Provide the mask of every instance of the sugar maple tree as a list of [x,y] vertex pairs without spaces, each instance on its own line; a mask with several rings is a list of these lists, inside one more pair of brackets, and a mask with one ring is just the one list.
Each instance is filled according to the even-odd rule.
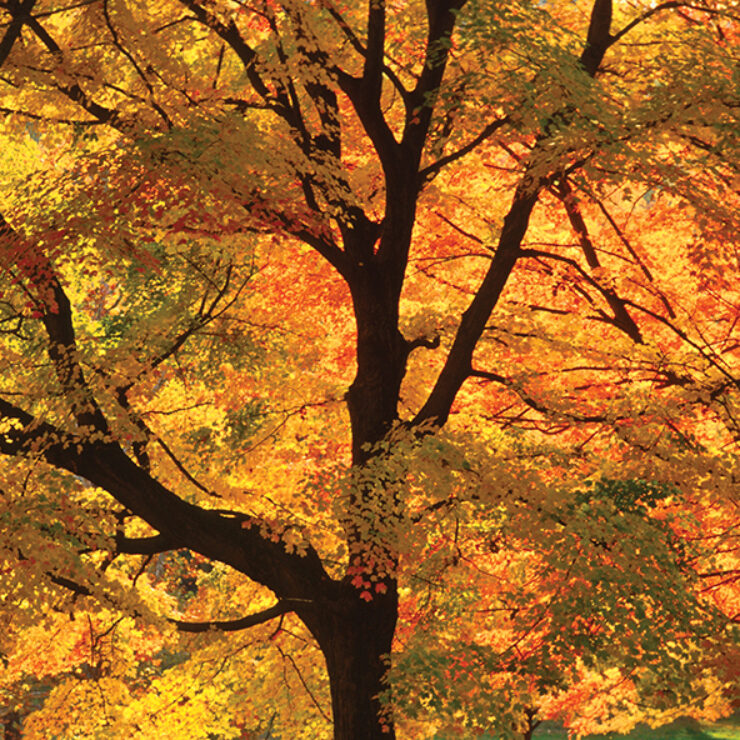
[[687,712],[718,717],[737,697],[737,488],[738,394],[737,107],[736,12],[730,2],[511,2],[440,0],[338,4],[331,1],[179,2],[8,0],[0,5],[0,110],[4,113],[0,237],[2,253],[0,427],[2,474],[3,705],[6,734],[100,737],[245,737],[272,729],[290,737],[369,738],[450,732],[530,737],[541,717],[564,718],[576,732]]

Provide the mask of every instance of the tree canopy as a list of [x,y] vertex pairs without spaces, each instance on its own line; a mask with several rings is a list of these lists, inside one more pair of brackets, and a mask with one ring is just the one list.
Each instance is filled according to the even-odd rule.
[[347,4],[326,0],[6,0],[0,3],[0,541],[0,712],[6,737],[333,737],[339,740],[441,736],[529,738],[542,719],[560,719],[576,734],[729,713],[739,701],[740,347],[737,3],[724,1],[376,0]]

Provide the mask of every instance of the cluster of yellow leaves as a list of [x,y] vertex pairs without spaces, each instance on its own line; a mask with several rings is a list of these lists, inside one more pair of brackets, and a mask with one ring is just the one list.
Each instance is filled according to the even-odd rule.
[[[447,434],[422,442],[395,429],[386,452],[364,471],[348,470],[350,439],[343,397],[355,371],[355,331],[347,286],[307,248],[285,237],[288,226],[337,233],[334,195],[348,196],[343,177],[369,216],[379,217],[385,205],[381,170],[346,98],[338,100],[344,135],[342,168],[307,158],[250,98],[239,62],[181,20],[179,3],[114,3],[110,14],[123,42],[157,71],[156,80],[134,73],[112,44],[75,45],[108,33],[99,3],[85,4],[44,20],[63,47],[64,65],[38,67],[38,44],[18,45],[0,103],[57,120],[79,115],[71,100],[40,94],[79,82],[103,105],[115,106],[136,144],[10,117],[0,150],[0,203],[55,259],[74,306],[80,358],[120,440],[130,449],[145,439],[113,392],[131,382],[125,400],[155,436],[149,450],[152,475],[182,496],[207,507],[237,509],[292,552],[311,540],[335,576],[347,572],[366,601],[383,592],[389,571],[401,581],[401,621],[397,638],[397,710],[410,738],[443,728],[470,732],[521,718],[525,709],[568,720],[573,731],[628,728],[642,687],[608,663],[569,665],[563,656],[568,641],[613,638],[627,654],[636,641],[609,634],[609,619],[577,620],[593,606],[567,600],[605,594],[607,579],[638,572],[656,590],[661,567],[651,570],[641,550],[664,521],[688,541],[706,537],[692,568],[720,572],[738,569],[737,547],[709,553],[737,535],[737,465],[727,454],[738,433],[737,367],[736,189],[714,158],[702,159],[679,133],[694,113],[680,106],[675,89],[727,126],[725,103],[732,86],[727,56],[710,47],[702,29],[660,14],[632,39],[655,52],[636,65],[631,47],[615,46],[608,72],[588,88],[576,64],[590,5],[479,2],[461,27],[425,162],[465,143],[493,117],[512,116],[511,128],[438,176],[423,192],[401,308],[401,329],[408,340],[441,338],[439,350],[415,349],[401,391],[400,415],[412,418],[436,378],[463,311],[488,265],[516,182],[539,126],[570,101],[579,117],[559,132],[537,166],[545,172],[586,159],[572,184],[600,266],[588,267],[556,192],[543,193],[520,261],[474,357],[475,368],[503,379],[471,378],[458,397]],[[33,551],[35,562],[2,573],[6,612],[17,620],[1,649],[9,662],[1,686],[15,702],[29,686],[45,688],[23,729],[29,738],[68,733],[88,737],[228,737],[265,730],[279,710],[284,736],[318,738],[327,734],[327,687],[312,640],[294,619],[282,631],[269,624],[248,637],[175,639],[160,618],[233,618],[271,603],[265,592],[219,566],[207,572],[179,556],[107,566],[102,582],[103,556],[73,557],[77,548],[96,546],[117,527],[112,504],[68,475],[63,484],[28,465],[21,487],[17,468],[2,468],[13,536],[3,557]],[[221,21],[240,23],[260,55],[259,70],[335,83],[299,49],[282,61],[269,25],[290,30],[290,12],[310,10],[310,38],[356,75],[362,67],[322,7],[294,0],[259,16],[236,4],[212,5]],[[676,486],[677,495],[614,546],[611,561],[593,543],[614,536],[620,517],[567,509],[587,480],[648,480]],[[36,327],[4,341],[3,390],[21,395],[35,413],[70,429],[69,399],[60,397]],[[392,2],[387,63],[406,84],[421,72],[426,34],[420,3]],[[706,645],[707,672],[690,689],[710,698],[680,708],[707,717],[726,711],[733,680],[729,637],[720,650]],[[105,606],[67,618],[79,608],[50,581],[49,572],[84,575]],[[712,575],[696,587],[703,602],[727,615],[738,615],[737,583]],[[646,340],[638,345],[611,321],[607,292],[625,297]],[[156,358],[174,339],[194,326],[220,294],[202,334],[161,363]],[[302,208],[297,178],[308,171],[321,185],[321,215]],[[56,540],[16,516],[51,489],[54,505],[40,510]],[[386,79],[382,95],[390,129],[398,135],[406,118],[401,99]],[[35,310],[8,277],[8,304],[28,323]],[[650,3],[615,3],[615,27],[621,27]],[[365,535],[367,551],[348,553],[343,540],[349,526]],[[611,605],[626,620],[641,599],[626,585],[632,603]],[[354,511],[347,506],[357,488],[374,492]],[[360,31],[365,13],[345,8],[348,25]],[[709,150],[728,146],[715,131],[705,131]],[[128,521],[126,535],[151,534],[141,523]],[[400,564],[378,562],[390,547]],[[165,654],[190,657],[164,668]],[[61,610],[39,618],[39,604]],[[130,615],[117,624],[113,605]],[[227,100],[243,95],[244,112]],[[70,498],[87,516],[66,510]],[[162,110],[174,125],[163,134]],[[670,371],[681,383],[661,383]]]

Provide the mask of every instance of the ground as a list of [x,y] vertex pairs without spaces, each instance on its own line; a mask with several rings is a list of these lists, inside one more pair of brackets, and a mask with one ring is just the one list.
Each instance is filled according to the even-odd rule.
[[[628,735],[619,735],[615,733],[610,733],[602,735],[591,735],[583,740],[740,740],[740,713],[736,713],[733,717],[712,724],[706,723],[699,723],[694,720],[679,720],[671,724],[654,729],[641,725]],[[543,723],[534,734],[535,738],[543,740],[566,740],[568,736],[565,730],[553,723]]]

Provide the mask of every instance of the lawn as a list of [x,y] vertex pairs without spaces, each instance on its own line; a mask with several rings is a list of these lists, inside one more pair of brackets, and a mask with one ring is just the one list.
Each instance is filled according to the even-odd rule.
[[[639,726],[626,736],[615,733],[589,736],[583,740],[740,740],[740,715],[736,714],[732,717],[712,724],[695,722],[695,720],[685,719],[654,729],[644,726]],[[553,723],[543,723],[534,734],[534,738],[541,740],[567,740],[567,734],[563,728]]]

